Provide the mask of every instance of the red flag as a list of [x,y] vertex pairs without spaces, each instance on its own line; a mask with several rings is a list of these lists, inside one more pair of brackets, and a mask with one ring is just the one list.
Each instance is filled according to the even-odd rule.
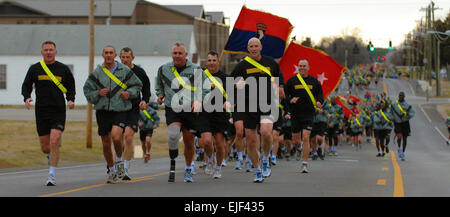
[[279,63],[280,68],[283,73],[286,82],[290,77],[295,76],[298,71],[297,67],[300,59],[307,59],[309,63],[310,67],[309,74],[317,78],[322,85],[323,93],[325,99],[330,93],[334,91],[339,84],[341,80],[342,74],[346,69],[325,53],[319,50],[314,49],[300,45],[293,40],[289,45],[286,51],[281,59]]
[[229,37],[223,52],[230,53],[239,53],[247,54],[248,50],[247,51],[248,40],[253,37],[256,37],[260,39],[263,47],[261,54],[273,57],[274,58],[280,58],[283,54],[285,50],[287,41],[291,32],[294,27],[291,24],[288,19],[264,12],[249,9],[243,6],[239,15],[235,23],[231,34]]
[[343,108],[344,112],[346,118],[350,118],[349,117],[352,113],[352,111],[345,105],[341,102],[340,97],[341,96],[337,97],[336,98],[336,104],[340,105]]
[[351,95],[350,94],[349,98],[351,101],[351,102],[355,103],[359,103],[360,101],[359,97],[358,97]]

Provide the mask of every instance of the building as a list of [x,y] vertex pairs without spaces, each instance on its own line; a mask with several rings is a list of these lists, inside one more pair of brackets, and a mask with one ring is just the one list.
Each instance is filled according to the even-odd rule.
[[[225,45],[229,35],[229,25],[225,24],[225,18],[222,12],[205,12],[202,5],[161,5],[142,0],[95,0],[95,25],[102,25],[108,24],[115,25],[151,25],[158,24],[191,25],[194,27],[194,33],[199,54],[194,54],[194,61],[199,57],[199,62],[203,67],[206,60],[207,54],[211,49],[221,53]],[[88,24],[89,8],[90,4],[90,0],[0,0],[0,24],[58,24],[83,25]],[[226,71],[230,70],[228,66],[229,57],[225,56],[221,66]]]
[[[10,104],[14,105],[23,104],[23,98],[21,94],[21,86],[29,67],[43,59],[40,53],[42,42],[48,40],[54,41],[58,52],[56,60],[67,64],[74,74],[77,94],[76,103],[84,106],[87,102],[83,94],[83,86],[88,76],[89,57],[89,25],[0,25],[0,72],[0,104]],[[94,66],[103,63],[101,53],[104,46],[113,45],[118,53],[124,47],[131,47],[136,57],[134,63],[141,66],[147,73],[151,82],[152,93],[154,94],[154,87],[157,70],[163,64],[171,61],[171,48],[176,40],[184,42],[189,54],[188,58],[192,60],[192,55],[197,52],[196,42],[192,25],[114,25],[108,26],[102,25],[95,28],[95,55]]]

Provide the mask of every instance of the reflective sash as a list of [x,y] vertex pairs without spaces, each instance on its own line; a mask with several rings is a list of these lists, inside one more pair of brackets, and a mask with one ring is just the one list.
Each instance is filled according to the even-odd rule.
[[297,74],[297,77],[302,84],[304,88],[307,92],[312,102],[315,109],[318,110],[319,110],[316,105],[316,101],[308,86],[306,84],[302,77],[301,78],[300,74]]
[[400,105],[399,104],[397,100],[397,105],[401,112],[405,115],[407,114],[407,111],[406,113]]
[[271,77],[271,81],[274,82],[274,78],[272,76],[270,71],[266,68],[254,60],[247,56],[247,57],[244,58],[245,60],[254,66],[261,70],[267,74]]
[[358,119],[355,119],[358,125],[361,127],[361,125]]
[[127,89],[127,85],[123,83],[105,67],[101,66],[101,67],[105,74],[119,86],[123,89],[125,90]]
[[366,117],[369,119],[367,120],[371,120],[370,115],[369,117],[366,113]]
[[57,87],[65,94],[67,91],[67,90],[58,80],[49,69],[45,63],[44,60],[41,60],[40,63],[42,67],[46,73]]
[[175,67],[173,65],[171,68],[173,73],[174,73],[175,76],[178,81],[183,87],[192,91],[194,91],[197,89],[193,86],[187,85],[180,76]]
[[385,120],[389,123],[390,123],[390,121],[383,112],[381,109],[380,111]]
[[228,97],[226,92],[220,82],[217,81],[211,74],[207,68],[204,72],[205,72],[205,73],[208,77],[214,84],[222,93],[225,98],[227,99]]
[[154,120],[149,113],[145,110],[143,110],[144,114],[151,120],[154,121]]

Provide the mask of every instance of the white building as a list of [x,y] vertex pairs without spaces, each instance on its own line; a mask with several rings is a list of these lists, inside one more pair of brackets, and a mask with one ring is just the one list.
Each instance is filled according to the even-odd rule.
[[[29,67],[43,59],[40,53],[42,42],[49,40],[54,41],[58,52],[56,60],[68,65],[74,74],[77,92],[75,101],[76,105],[87,105],[83,92],[83,86],[88,76],[89,60],[89,25],[0,25],[0,105],[24,105],[21,89],[22,84]],[[152,99],[155,93],[154,89],[157,70],[161,65],[171,61],[171,47],[176,42],[181,42],[185,44],[188,52],[188,59],[192,59],[192,54],[197,53],[196,43],[194,35],[194,29],[192,25],[113,25],[109,26],[101,25],[95,25],[95,55],[94,68],[103,62],[101,53],[104,46],[111,45],[115,47],[118,54],[123,47],[130,47],[136,57],[134,63],[140,66],[146,71],[151,83]],[[115,59],[120,62],[119,56]],[[35,98],[34,91],[32,97]]]

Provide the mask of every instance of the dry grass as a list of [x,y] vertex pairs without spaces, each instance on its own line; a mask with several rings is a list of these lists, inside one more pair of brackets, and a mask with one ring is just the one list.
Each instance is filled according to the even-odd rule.
[[[0,168],[47,165],[47,160],[40,147],[39,140],[36,130],[36,126],[34,121],[12,121],[0,120]],[[86,149],[86,126],[85,122],[67,122],[65,130],[63,134],[60,163],[68,163],[102,161],[104,160],[103,155],[101,141],[97,133],[97,126],[94,121],[92,129],[93,135],[93,149]],[[163,122],[160,127],[154,131],[152,139],[152,157],[164,157],[168,155],[167,136],[167,126]],[[134,146],[140,146],[139,134],[135,134],[134,141]],[[182,150],[181,145],[179,150]]]

